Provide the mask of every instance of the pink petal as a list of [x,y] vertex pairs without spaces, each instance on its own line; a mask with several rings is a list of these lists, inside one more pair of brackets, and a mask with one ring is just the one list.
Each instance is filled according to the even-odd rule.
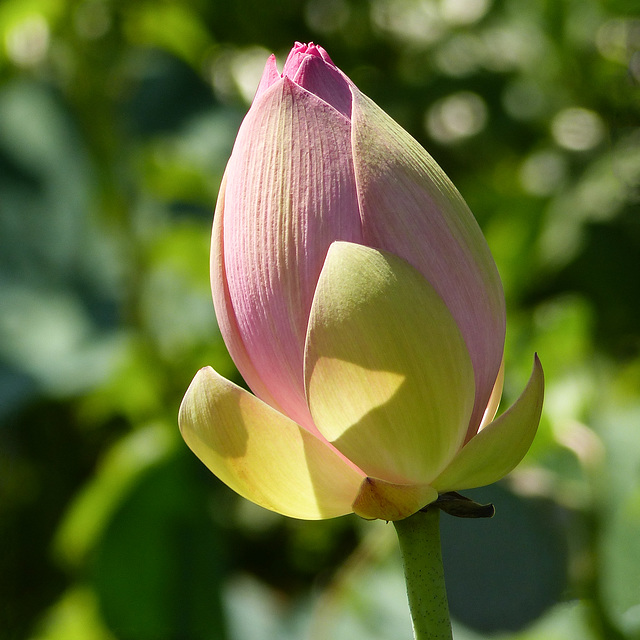
[[354,161],[362,219],[365,244],[390,251],[404,258],[424,275],[446,303],[461,331],[472,359],[476,383],[476,396],[468,433],[472,435],[477,431],[497,377],[503,353],[505,329],[505,309],[502,285],[493,259],[477,222],[459,193],[438,165],[414,139],[368,98],[353,88],[354,97],[352,121]]
[[254,101],[271,86],[280,79],[280,75],[277,69],[276,61],[276,57],[272,54],[268,59],[265,65],[265,68],[255,95]]
[[226,182],[226,173],[224,174],[220,188],[215,212],[212,235],[210,269],[212,293],[216,318],[230,355],[246,382],[256,395],[276,409],[280,409],[278,404],[268,391],[255,368],[247,351],[240,333],[231,300],[226,280],[226,273],[224,255],[224,240],[223,235]]
[[316,285],[329,245],[335,240],[362,241],[351,155],[350,126],[348,121],[332,107],[285,77],[263,93],[255,103],[242,124],[227,170],[223,231],[224,265],[229,300],[218,305],[232,308],[237,324],[237,332],[222,328],[224,339],[237,342],[240,334],[251,365],[242,359],[237,366],[256,394],[308,429],[315,431],[305,400],[303,373],[303,356],[307,322]]
[[348,118],[350,118],[352,97],[348,82],[345,77],[333,64],[328,56],[322,57],[319,48],[311,44],[312,48],[305,46],[299,49],[294,48],[287,59],[283,71],[283,76],[287,76],[299,85],[331,105]]

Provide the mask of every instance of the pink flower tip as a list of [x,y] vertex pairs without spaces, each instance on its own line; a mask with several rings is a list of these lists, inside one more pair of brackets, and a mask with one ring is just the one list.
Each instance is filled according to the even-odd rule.
[[297,54],[305,54],[321,58],[321,59],[335,67],[335,65],[324,48],[311,42],[307,43],[301,43],[296,41],[289,55],[290,56]]

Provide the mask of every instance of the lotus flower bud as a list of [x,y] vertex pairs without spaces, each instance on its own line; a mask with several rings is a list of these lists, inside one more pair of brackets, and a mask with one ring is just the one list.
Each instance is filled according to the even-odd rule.
[[543,397],[543,373],[536,356],[530,381],[518,401],[498,419],[493,421],[501,396],[505,322],[504,294],[498,272],[483,235],[461,195],[428,153],[344,75],[320,46],[296,43],[279,74],[274,55],[268,60],[254,100],[240,128],[220,190],[212,234],[211,275],[215,311],[227,348],[254,396],[207,368],[198,372],[183,401],[178,421],[187,444],[215,474],[240,494],[269,509],[298,518],[325,518],[355,512],[366,518],[401,519],[436,499],[438,493],[494,483],[515,467],[527,451],[538,427]]

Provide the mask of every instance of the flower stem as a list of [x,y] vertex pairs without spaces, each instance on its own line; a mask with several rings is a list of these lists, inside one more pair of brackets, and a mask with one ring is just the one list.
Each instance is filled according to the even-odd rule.
[[439,509],[433,508],[424,511],[420,511],[405,519],[394,522],[398,537],[403,558],[409,605],[412,616],[415,640],[452,640],[452,635],[441,554],[439,526]]

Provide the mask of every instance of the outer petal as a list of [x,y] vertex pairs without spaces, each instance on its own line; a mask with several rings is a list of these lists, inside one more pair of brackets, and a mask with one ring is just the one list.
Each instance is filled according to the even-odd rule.
[[401,485],[389,483],[373,478],[366,478],[361,485],[360,491],[353,505],[353,509],[356,514],[366,519],[383,519],[389,521],[393,521],[406,518],[437,499],[438,493],[434,488],[428,485]]
[[280,79],[280,75],[277,69],[276,58],[273,54],[267,60],[254,100],[268,89],[272,85]]
[[455,187],[428,153],[405,131],[366,96],[353,87],[352,132],[354,161],[363,226],[365,244],[390,251],[404,258],[424,275],[446,303],[462,332],[470,353],[476,380],[476,396],[473,414],[469,427],[469,435],[477,431],[494,384],[503,354],[505,327],[505,311],[503,290],[496,267],[485,240],[471,212]]
[[473,488],[490,484],[502,478],[520,462],[530,447],[538,427],[542,409],[544,390],[544,376],[541,364],[536,354],[532,375],[523,393],[513,406],[496,420],[487,426],[468,442],[449,465],[432,484],[439,492]]
[[329,446],[249,393],[218,375],[212,368],[208,367],[198,372],[187,391],[180,408],[179,423],[183,437],[190,448],[214,474],[240,495],[266,508],[291,517],[306,519],[323,519],[350,513],[363,476],[350,466]]
[[256,370],[246,349],[240,332],[227,285],[224,255],[224,218],[226,183],[226,172],[220,187],[213,224],[211,247],[210,266],[211,283],[214,306],[217,321],[229,352],[237,368],[241,371],[245,381],[256,395],[276,409],[280,408],[269,392]]
[[331,246],[319,280],[312,308],[306,345],[305,372],[309,405],[316,424],[324,436],[369,476],[398,484],[428,484],[444,467],[462,445],[474,397],[473,371],[465,343],[444,302],[424,278],[409,264],[394,255],[346,242],[336,242]]
[[[254,391],[270,403],[270,397],[290,417],[310,430],[314,430],[304,396],[303,356],[307,322],[314,291],[329,244],[336,239],[361,241],[361,228],[352,166],[349,122],[332,107],[285,77],[273,85],[259,97],[243,122],[227,170],[227,183],[224,208],[224,262],[229,298],[246,351],[267,395],[258,388]],[[242,363],[238,363],[241,373],[245,375]]]

